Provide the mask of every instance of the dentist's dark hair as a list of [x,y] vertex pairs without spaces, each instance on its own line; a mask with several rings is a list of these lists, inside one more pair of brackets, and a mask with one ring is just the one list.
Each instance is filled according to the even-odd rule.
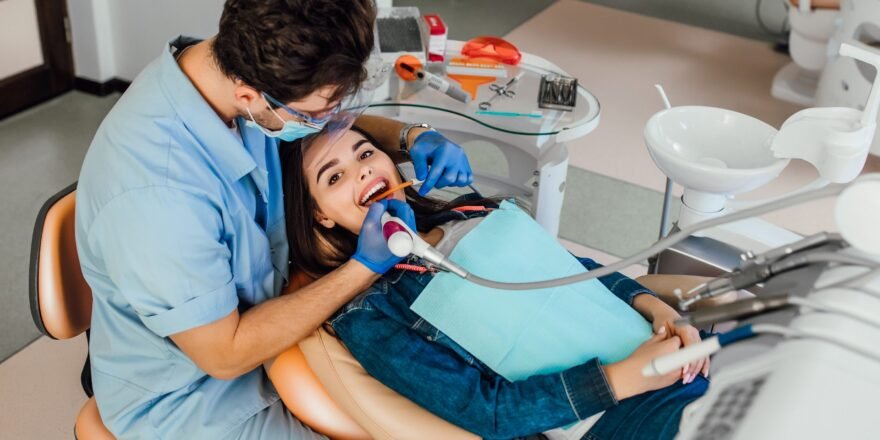
[[[311,194],[305,177],[303,159],[303,144],[309,142],[310,137],[290,142],[281,142],[280,151],[287,233],[289,243],[290,273],[304,272],[311,276],[316,277],[329,273],[350,259],[356,251],[358,236],[338,225],[330,229],[326,228],[319,224],[316,217],[318,206]],[[426,232],[436,225],[424,221],[430,216],[462,206],[481,206],[496,207],[500,199],[477,198],[457,199],[449,202],[421,196],[411,186],[405,189],[406,200],[415,213],[417,226],[420,232]],[[356,131],[379,150],[381,145],[370,135],[356,126],[350,129]]]
[[227,0],[220,20],[218,33],[213,43],[212,52],[219,68],[227,77],[240,79],[245,83],[283,102],[297,101],[326,86],[337,87],[331,101],[356,90],[366,77],[364,65],[374,46],[374,25],[376,14],[372,0]]

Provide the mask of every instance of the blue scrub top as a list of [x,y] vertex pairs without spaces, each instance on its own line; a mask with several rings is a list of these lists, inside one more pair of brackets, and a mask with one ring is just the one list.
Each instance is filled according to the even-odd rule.
[[139,75],[104,120],[91,145],[82,168],[77,194],[76,225],[77,247],[84,275],[94,293],[90,347],[93,384],[103,422],[120,438],[153,438],[220,439],[240,429],[244,422],[279,399],[261,367],[228,382],[207,376],[168,337],[209,323],[277,296],[287,279],[288,253],[277,142],[237,120],[240,137],[224,124],[179,68],[174,55],[197,40],[179,37]]

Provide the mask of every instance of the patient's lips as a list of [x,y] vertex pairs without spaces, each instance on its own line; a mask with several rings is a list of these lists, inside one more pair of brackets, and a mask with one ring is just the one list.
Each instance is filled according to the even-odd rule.
[[378,177],[367,185],[361,193],[359,199],[359,204],[362,206],[366,205],[371,199],[374,195],[381,194],[386,189],[388,188],[389,184],[388,180],[383,177]]

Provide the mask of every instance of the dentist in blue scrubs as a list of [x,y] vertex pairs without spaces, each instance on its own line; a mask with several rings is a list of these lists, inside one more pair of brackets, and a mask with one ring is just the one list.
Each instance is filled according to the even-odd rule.
[[[120,439],[306,439],[321,438],[295,419],[283,406],[262,365],[309,334],[341,306],[400,260],[389,253],[380,234],[379,217],[386,209],[406,220],[412,216],[406,205],[377,203],[371,207],[355,257],[331,274],[305,288],[280,296],[288,277],[288,236],[285,225],[277,143],[314,133],[336,112],[343,97],[355,91],[364,79],[364,64],[372,50],[375,13],[371,0],[227,0],[216,37],[200,41],[179,36],[135,80],[99,127],[82,167],[77,194],[76,237],[83,272],[93,292],[90,356],[94,392],[103,422]],[[398,144],[411,156],[426,191],[434,187],[467,185],[473,177],[462,149],[424,126],[362,116],[356,123],[373,134],[383,145],[394,145],[394,156],[403,160]]]

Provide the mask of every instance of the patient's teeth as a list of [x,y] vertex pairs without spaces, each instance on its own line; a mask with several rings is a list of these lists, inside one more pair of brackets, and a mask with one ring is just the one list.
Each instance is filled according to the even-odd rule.
[[373,195],[386,188],[387,184],[384,182],[378,182],[375,186],[368,191],[360,202],[361,205],[363,205],[370,200]]

